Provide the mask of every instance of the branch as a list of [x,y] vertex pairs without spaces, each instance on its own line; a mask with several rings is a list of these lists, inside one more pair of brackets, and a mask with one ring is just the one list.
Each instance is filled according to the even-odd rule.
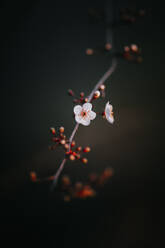
[[[90,102],[91,101],[96,90],[98,90],[101,85],[105,83],[105,82],[111,75],[115,70],[117,65],[117,62],[115,58],[114,58],[112,62],[112,65],[110,67],[98,82],[95,86],[94,88],[88,97],[88,102]],[[57,183],[59,177],[62,171],[67,160],[68,159],[64,158],[61,163],[60,167],[59,168],[54,176],[54,178],[53,182],[51,186],[51,189],[52,191]],[[75,135],[78,129],[79,125],[79,123],[76,123],[76,124],[69,139],[69,149],[67,150],[70,150],[70,146]]]

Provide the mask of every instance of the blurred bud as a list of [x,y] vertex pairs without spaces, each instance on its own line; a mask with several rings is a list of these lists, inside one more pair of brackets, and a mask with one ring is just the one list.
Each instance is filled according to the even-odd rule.
[[64,187],[65,186],[69,186],[71,183],[70,178],[66,175],[64,175],[61,180]]
[[72,147],[76,146],[75,145],[75,141],[72,141],[71,146]]
[[63,133],[64,131],[64,127],[60,127],[59,129],[60,133]]
[[69,144],[65,144],[64,148],[67,150],[69,149]]
[[74,99],[73,102],[74,103],[78,103],[80,101],[78,99]]
[[93,173],[89,175],[89,178],[90,182],[95,182],[96,181],[98,177],[96,173]]
[[110,43],[106,43],[105,45],[105,49],[109,51],[111,48],[112,50],[112,45]]
[[80,159],[81,155],[80,157],[80,154],[77,154],[75,155],[77,159]]
[[131,46],[131,50],[134,52],[138,52],[138,46],[136,44],[132,44]]
[[58,142],[59,140],[59,138],[55,137],[53,137],[52,140],[54,142]]
[[129,46],[124,46],[124,50],[125,52],[129,52],[130,50]]
[[75,189],[78,190],[82,189],[83,185],[81,182],[76,182],[75,185]]
[[77,192],[77,197],[82,198],[92,197],[95,196],[96,193],[95,192],[89,185],[86,185],[82,188],[83,189]]
[[86,147],[83,149],[83,153],[84,151],[86,153],[91,151],[91,148],[90,147]]
[[82,147],[80,146],[75,149],[80,152],[82,149]]
[[32,182],[36,182],[37,180],[37,176],[35,172],[30,172],[30,178]]
[[75,157],[72,153],[69,157],[70,160],[74,161],[75,159]]
[[100,91],[101,89],[102,91],[105,90],[105,85],[101,85],[100,87]]
[[60,142],[61,145],[64,145],[66,142],[63,138]]
[[69,195],[65,195],[64,197],[64,201],[67,202],[68,202],[72,199],[71,198]]
[[84,92],[81,92],[80,95],[81,98],[85,97],[84,96]]
[[88,98],[86,98],[85,97],[84,102],[88,102]]
[[50,131],[54,136],[56,132],[54,127],[52,127],[51,126]]
[[113,177],[111,176],[115,173],[114,172],[112,168],[106,168],[102,174],[101,174],[99,178],[98,183],[101,185],[105,184],[110,177]]
[[70,89],[69,88],[68,93],[70,96],[74,96],[74,92]]
[[106,168],[103,173],[103,174],[105,178],[109,178],[109,177],[113,176],[114,172],[115,171],[111,168]]
[[49,181],[53,181],[55,177],[54,176],[50,176],[48,179]]
[[88,163],[88,159],[86,158],[82,158],[81,160],[84,164]]
[[94,98],[96,99],[100,97],[100,91],[96,91],[94,94]]
[[93,55],[94,52],[93,49],[89,48],[87,49],[86,50],[86,54],[89,55]]

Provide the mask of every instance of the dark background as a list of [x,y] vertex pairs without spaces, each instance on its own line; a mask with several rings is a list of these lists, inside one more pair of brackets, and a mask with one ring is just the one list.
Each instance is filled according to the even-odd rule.
[[82,200],[74,200],[69,203],[63,202],[59,191],[50,192],[48,183],[38,184],[32,184],[29,179],[29,171],[34,170],[41,176],[48,176],[53,174],[57,169],[63,156],[62,152],[52,152],[47,149],[50,142],[49,127],[65,126],[66,134],[70,135],[75,123],[72,117],[73,104],[67,93],[67,89],[71,88],[77,93],[84,91],[87,95],[110,65],[111,60],[103,55],[97,56],[86,56],[85,51],[87,47],[105,46],[105,29],[103,24],[92,24],[89,20],[87,12],[88,8],[104,8],[105,1],[51,1],[25,1],[2,1],[0,13],[1,21],[1,89],[0,93],[1,105],[1,168],[0,180],[1,184],[0,205],[1,241],[5,242],[5,247],[15,246],[20,247],[30,246],[59,247],[159,247],[160,243],[159,225],[160,213],[160,199],[162,192],[160,185],[161,160],[163,156],[164,70],[165,41],[164,32],[162,7],[159,2],[143,1],[115,1],[115,9],[110,14],[117,13],[120,7],[129,6],[133,4],[138,8],[146,8],[146,16],[131,26],[120,27],[114,31],[115,46],[117,51],[127,44],[135,43],[141,46],[144,60],[142,64],[133,64],[120,60],[117,68],[111,79],[107,80],[107,95],[104,101],[98,101],[95,106],[95,110],[102,109],[109,99],[113,103],[115,115],[115,122],[113,126],[104,120],[98,118],[88,127],[81,126],[76,136],[76,142],[82,145],[90,145],[92,150],[88,157],[89,161],[87,167],[77,163],[67,165],[63,172],[70,175],[73,181],[86,179],[89,172],[101,172],[105,167],[110,166],[114,169],[115,173],[110,181],[97,195],[94,199]]

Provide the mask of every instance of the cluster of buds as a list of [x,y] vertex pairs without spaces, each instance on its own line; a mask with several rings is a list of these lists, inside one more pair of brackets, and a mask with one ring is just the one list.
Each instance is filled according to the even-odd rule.
[[95,90],[95,92],[91,101],[92,101],[101,97],[105,97],[105,86],[103,83],[96,92]]
[[64,133],[64,127],[61,126],[59,129],[59,130],[58,134],[53,126],[52,128],[51,126],[50,131],[52,135],[52,140],[54,144],[55,145],[50,146],[49,148],[50,150],[54,150],[58,145],[60,145],[64,147],[69,141],[67,139],[65,134]]
[[50,128],[50,130],[52,134],[53,135],[52,140],[55,144],[56,145],[49,146],[50,150],[54,150],[58,145],[62,146],[64,148],[65,152],[66,159],[70,160],[71,161],[79,160],[83,163],[86,164],[88,161],[88,159],[82,156],[83,153],[87,153],[91,151],[91,148],[88,146],[84,148],[80,147],[82,146],[77,146],[76,148],[76,144],[74,140],[70,143],[69,141],[64,134],[64,127],[60,127],[59,130],[59,134],[57,135],[55,128]]
[[53,181],[54,180],[54,176],[51,176],[43,178],[38,178],[37,174],[35,173],[37,172],[31,171],[30,174],[30,180],[33,182],[40,182],[49,181]]
[[88,147],[82,148],[81,146],[77,146],[76,148],[75,143],[75,141],[72,141],[70,148],[70,149],[65,152],[66,158],[72,161],[79,160],[83,163],[86,164],[88,163],[88,159],[83,156],[84,153],[87,153],[91,151],[91,148],[87,146]]
[[104,54],[111,51],[112,49],[112,44],[108,42],[104,45],[106,46],[101,47],[93,48],[95,49],[91,48],[87,48],[85,52],[86,54],[86,55],[90,56],[96,54]]
[[145,11],[144,9],[140,9],[140,10],[125,8],[127,9],[121,9],[120,12],[120,18],[121,22],[122,22],[126,24],[130,24],[134,23],[137,19],[137,18],[145,16]]
[[91,173],[89,176],[89,183],[92,185],[98,186],[96,187],[102,186],[114,175],[114,171],[113,169],[108,167],[109,168],[105,168],[103,172],[99,175],[98,175],[95,173]]
[[88,102],[88,98],[86,96],[85,98],[85,93],[83,92],[81,92],[79,96],[76,96],[74,92],[72,91],[74,90],[69,89],[68,91],[68,95],[73,97],[73,102],[76,103],[84,103]]
[[129,46],[125,46],[124,49],[123,55],[124,59],[125,59],[132,62],[140,63],[144,60],[143,59],[141,55],[141,50],[136,44],[132,44]]
[[72,183],[70,178],[66,175],[63,176],[61,180],[61,189],[64,193],[64,201],[68,202],[72,199],[85,199],[90,198],[96,196],[96,193],[98,189],[107,183],[108,180],[113,176],[113,172],[112,168],[106,168],[102,173],[98,175],[99,174],[93,173],[89,174],[87,182],[83,183],[84,182],[77,182],[74,184]]

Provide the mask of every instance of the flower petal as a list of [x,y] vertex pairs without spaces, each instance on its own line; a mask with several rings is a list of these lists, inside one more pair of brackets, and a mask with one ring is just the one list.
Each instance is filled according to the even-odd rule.
[[75,120],[77,123],[81,123],[82,121],[82,116],[80,115],[75,115]]
[[110,122],[112,124],[114,122],[114,118],[112,114],[112,112],[113,106],[110,104],[109,103],[108,101],[105,107],[105,116],[108,122]]
[[91,120],[95,119],[96,115],[97,114],[93,111],[89,111],[88,114],[89,119]]
[[73,110],[76,115],[80,114],[80,113],[82,110],[82,106],[78,105],[77,104],[74,108],[74,110]]
[[87,118],[82,118],[80,123],[85,126],[88,126],[90,124],[90,120]]
[[90,111],[92,108],[92,104],[90,103],[85,103],[85,105],[84,103],[82,107],[84,111]]
[[114,121],[114,117],[112,117],[108,116],[107,118],[106,116],[107,121],[111,123],[112,125]]

